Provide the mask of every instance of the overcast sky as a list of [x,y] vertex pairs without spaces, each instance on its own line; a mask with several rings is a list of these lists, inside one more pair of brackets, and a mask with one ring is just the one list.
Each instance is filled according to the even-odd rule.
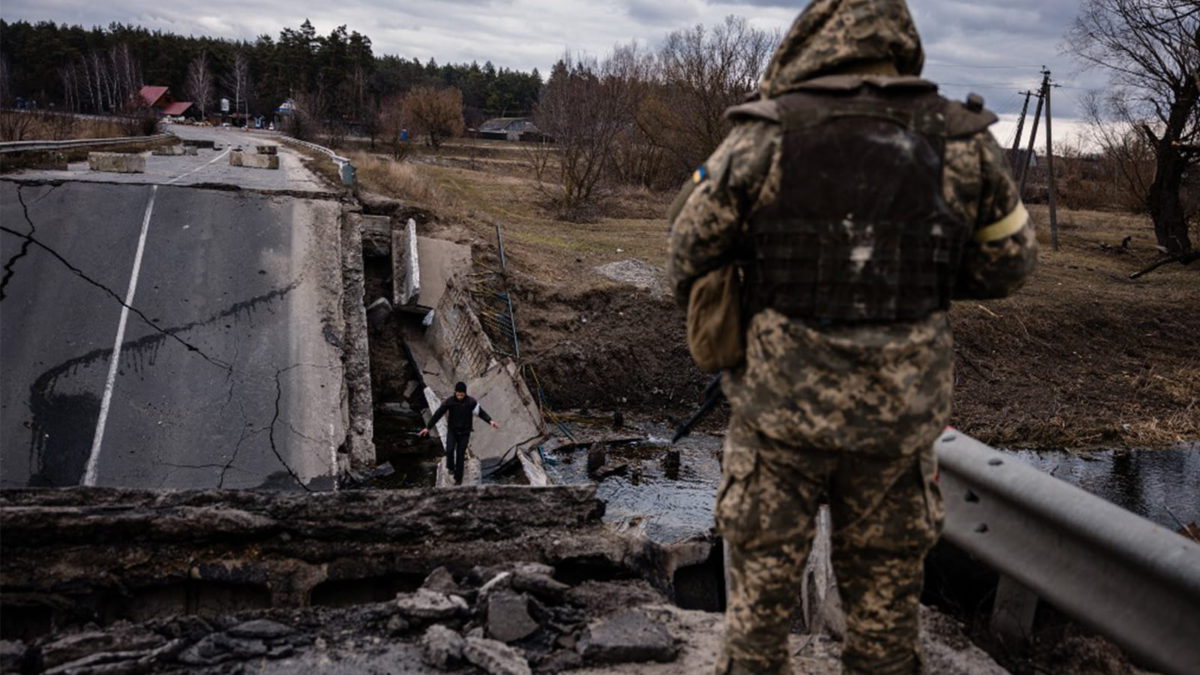
[[[296,27],[307,17],[322,35],[342,24],[371,38],[375,53],[449,62],[491,61],[498,67],[541,70],[543,77],[565,49],[601,56],[615,44],[636,40],[653,48],[670,31],[699,24],[714,25],[730,14],[746,17],[755,27],[784,32],[806,3],[771,0],[434,0],[350,0],[339,3],[309,0],[203,0],[195,3],[157,0],[4,0],[0,14],[5,19],[106,26],[114,21],[183,34],[251,40],[264,33],[276,38],[283,27]],[[1076,15],[1079,0],[908,0],[926,49],[926,76],[941,83],[946,96],[961,98],[969,91],[978,91],[1005,121],[993,130],[1002,143],[1010,142],[1022,99],[1018,92],[1038,87],[1040,66],[1047,65],[1062,87],[1053,93],[1056,140],[1079,132],[1071,119],[1079,117],[1077,99],[1084,90],[1101,88],[1107,79],[1102,72],[1078,72],[1078,63],[1060,53],[1063,36]]]

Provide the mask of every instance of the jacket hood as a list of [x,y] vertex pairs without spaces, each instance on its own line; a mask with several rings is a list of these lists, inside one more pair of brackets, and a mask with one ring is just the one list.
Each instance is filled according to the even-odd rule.
[[761,92],[764,98],[775,97],[792,90],[803,81],[821,75],[851,71],[858,67],[884,63],[893,64],[900,75],[919,75],[923,65],[924,56],[920,41],[905,0],[813,0],[795,21],[774,54],[762,81]]

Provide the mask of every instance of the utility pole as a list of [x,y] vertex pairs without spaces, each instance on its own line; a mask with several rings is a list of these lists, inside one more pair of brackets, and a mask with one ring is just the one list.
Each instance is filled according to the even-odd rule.
[[1051,228],[1052,246],[1055,251],[1059,251],[1059,244],[1056,211],[1056,199],[1055,176],[1052,143],[1051,118],[1051,88],[1049,76],[1051,72],[1044,70],[1043,88],[1045,100],[1046,124],[1046,148],[1048,175],[1048,194]]
[[1023,93],[1025,97],[1016,132],[1010,153],[1011,161],[1011,165],[1015,173],[1020,174],[1018,160],[1018,151],[1026,116],[1030,98],[1032,96],[1032,92],[1028,90]]
[[1020,194],[1023,195],[1026,180],[1028,176],[1028,166],[1033,156],[1033,148],[1037,133],[1042,111],[1043,102],[1048,80],[1048,71],[1043,71],[1044,76],[1042,85],[1037,94],[1038,100],[1033,121],[1033,125],[1026,155],[1021,165],[1020,178]]

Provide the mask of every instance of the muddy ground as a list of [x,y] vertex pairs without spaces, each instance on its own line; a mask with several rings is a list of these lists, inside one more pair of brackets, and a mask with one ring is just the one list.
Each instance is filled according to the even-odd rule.
[[[1051,250],[1047,208],[1030,206],[1043,246],[1038,270],[1026,287],[1013,297],[997,301],[956,303],[951,314],[956,333],[957,383],[953,424],[992,445],[1030,448],[1165,447],[1200,438],[1200,314],[1193,310],[1200,295],[1200,266],[1168,265],[1135,280],[1127,278],[1159,257],[1148,217],[1114,212],[1059,210],[1061,251]],[[707,378],[692,365],[684,342],[683,317],[662,280],[668,225],[661,216],[673,195],[636,190],[612,191],[600,210],[608,215],[586,224],[558,221],[547,207],[547,188],[531,181],[521,169],[522,149],[501,142],[459,141],[437,155],[414,158],[402,184],[361,176],[368,188],[402,197],[417,185],[430,210],[427,232],[472,245],[478,269],[499,269],[495,225],[503,232],[508,281],[515,301],[523,359],[532,390],[540,387],[552,408],[645,415],[665,421],[685,416],[696,404]],[[707,425],[719,430],[725,415],[719,412]]]

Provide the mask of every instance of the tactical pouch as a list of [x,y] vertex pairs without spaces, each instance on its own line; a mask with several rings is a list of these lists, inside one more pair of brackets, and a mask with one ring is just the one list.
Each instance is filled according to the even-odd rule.
[[690,291],[686,325],[688,346],[693,359],[702,371],[711,373],[736,367],[745,360],[745,330],[742,322],[741,299],[741,268],[735,264],[729,264],[705,274],[694,282]]

